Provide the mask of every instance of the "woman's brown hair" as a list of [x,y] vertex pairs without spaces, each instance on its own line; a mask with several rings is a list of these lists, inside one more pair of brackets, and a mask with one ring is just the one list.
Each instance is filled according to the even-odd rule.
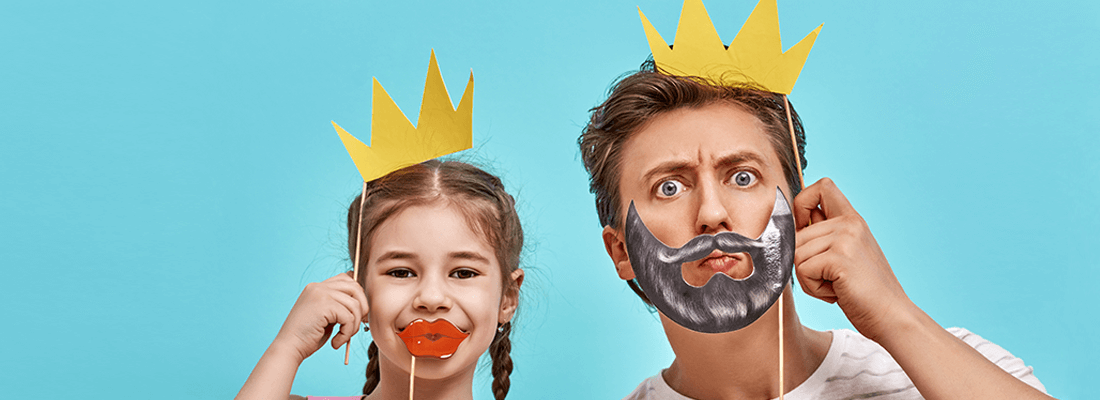
[[[623,145],[631,136],[652,119],[667,112],[683,108],[697,108],[716,103],[726,103],[736,106],[753,115],[761,122],[780,161],[792,198],[801,191],[801,182],[792,145],[791,134],[788,126],[784,95],[765,91],[750,84],[736,86],[722,85],[704,78],[672,76],[658,70],[652,60],[648,60],[638,71],[620,79],[611,87],[607,100],[592,109],[590,119],[578,140],[583,164],[590,177],[590,190],[595,196],[596,207],[601,225],[622,229],[621,200],[619,191]],[[801,121],[794,109],[789,107],[802,170],[806,165],[804,154],[805,138]],[[628,286],[649,305],[648,299],[634,280],[628,280]]]
[[[503,296],[518,296],[519,285],[511,278],[512,272],[518,269],[523,245],[523,230],[516,212],[514,198],[506,192],[500,179],[474,166],[462,162],[432,160],[404,168],[367,183],[364,200],[359,195],[352,201],[348,211],[348,246],[350,257],[355,258],[356,232],[360,222],[362,227],[359,235],[362,243],[370,243],[371,233],[389,217],[408,207],[443,202],[458,208],[465,217],[467,224],[493,248],[502,272]],[[492,371],[494,379],[492,389],[497,400],[504,399],[509,390],[512,365],[510,354],[510,322],[500,326],[489,349],[493,364]],[[379,382],[378,347],[372,342],[368,350],[367,380],[363,390],[364,395],[372,393]],[[360,265],[366,265],[369,258],[369,246],[364,246],[359,259]],[[360,285],[366,279],[361,274]],[[361,199],[364,211],[359,210]]]

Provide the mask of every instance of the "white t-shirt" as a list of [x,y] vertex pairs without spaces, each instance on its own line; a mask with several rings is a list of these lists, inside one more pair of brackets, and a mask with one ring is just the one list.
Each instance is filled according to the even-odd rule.
[[[785,395],[785,400],[834,399],[866,399],[885,400],[922,399],[921,395],[901,368],[885,349],[876,343],[851,330],[833,330],[832,342],[824,361],[808,379]],[[1045,393],[1045,388],[1033,374],[1033,369],[1001,347],[963,328],[949,328],[950,332],[978,351],[989,360],[1022,381]],[[661,372],[644,381],[623,400],[691,400],[676,392],[664,380]]]

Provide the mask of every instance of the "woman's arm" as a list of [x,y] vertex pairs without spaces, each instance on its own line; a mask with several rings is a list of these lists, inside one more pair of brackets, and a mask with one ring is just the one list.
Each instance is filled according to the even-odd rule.
[[1017,379],[988,360],[977,351],[941,327],[908,298],[865,222],[831,180],[824,178],[802,191],[793,201],[797,227],[795,263],[800,286],[809,295],[828,302],[837,304],[860,333],[882,345],[900,365],[923,396],[928,399],[1025,399],[1049,397]]

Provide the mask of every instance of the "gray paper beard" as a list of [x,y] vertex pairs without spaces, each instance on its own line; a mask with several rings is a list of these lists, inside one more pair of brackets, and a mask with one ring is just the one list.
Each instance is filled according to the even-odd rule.
[[[791,278],[795,241],[794,222],[790,207],[778,186],[775,201],[769,222],[759,238],[750,239],[733,232],[723,232],[713,235],[706,234],[695,237],[681,248],[671,248],[653,236],[639,216],[632,201],[628,210],[625,238],[629,258],[638,282],[650,301],[666,316],[680,325],[695,331],[707,333],[720,333],[738,330],[754,322],[776,301]],[[739,280],[718,272],[701,287],[693,287],[683,280],[681,264],[705,258],[716,249],[729,254],[747,252],[755,265],[750,277]]]

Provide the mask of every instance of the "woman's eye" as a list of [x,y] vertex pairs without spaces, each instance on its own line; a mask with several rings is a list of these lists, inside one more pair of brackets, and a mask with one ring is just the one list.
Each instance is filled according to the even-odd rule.
[[401,278],[401,279],[414,277],[415,275],[411,270],[405,269],[395,269],[387,272],[386,274],[393,277],[397,278]]
[[742,187],[746,187],[750,185],[756,181],[756,177],[753,173],[746,171],[740,171],[735,173],[731,179],[732,182],[738,186]]
[[671,197],[676,195],[680,193],[684,190],[684,186],[681,182],[674,180],[670,180],[660,183],[658,189],[658,197]]
[[451,276],[458,279],[468,279],[473,278],[480,275],[477,271],[466,269],[461,269],[452,271]]

